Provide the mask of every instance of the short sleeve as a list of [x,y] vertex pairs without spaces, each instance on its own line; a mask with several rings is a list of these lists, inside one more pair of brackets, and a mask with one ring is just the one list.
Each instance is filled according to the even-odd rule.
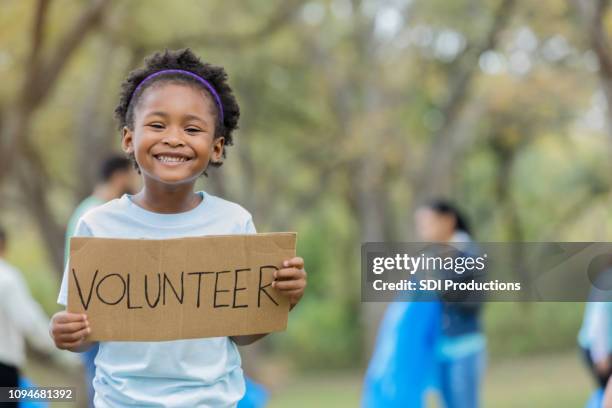
[[257,232],[255,226],[253,222],[252,217],[249,217],[246,223],[245,228],[245,234],[256,234]]
[[[69,256],[68,258],[65,267],[62,279],[60,290],[57,301],[57,303],[66,306],[68,298],[68,278]],[[83,219],[81,218],[78,222],[73,234],[72,237],[88,237],[93,236],[92,232]]]

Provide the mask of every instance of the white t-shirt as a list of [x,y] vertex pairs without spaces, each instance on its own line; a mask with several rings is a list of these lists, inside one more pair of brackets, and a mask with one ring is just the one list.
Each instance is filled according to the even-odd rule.
[[26,339],[34,347],[40,351],[49,354],[54,353],[56,350],[49,334],[49,319],[37,302],[32,298],[26,284],[19,271],[4,260],[0,258],[0,363],[17,367],[23,366],[25,359],[25,353],[24,348]]
[[[96,372],[94,383],[96,407],[136,406],[141,407],[233,407],[242,398],[245,388],[240,356],[237,347],[231,339],[226,337],[158,342],[100,342],[100,349],[95,360]],[[256,233],[250,214],[240,206],[204,192],[199,192],[203,199],[197,207],[189,211],[175,214],[161,214],[148,211],[135,204],[129,194],[88,211],[79,221],[74,236],[89,236],[110,238],[147,239],[161,239],[197,236]],[[65,270],[57,303],[67,305],[67,274]]]

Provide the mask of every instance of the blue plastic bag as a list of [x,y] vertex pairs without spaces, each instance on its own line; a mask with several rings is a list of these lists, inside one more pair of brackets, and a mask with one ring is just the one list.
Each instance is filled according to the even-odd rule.
[[423,408],[425,392],[432,383],[435,366],[435,348],[440,332],[441,305],[436,300],[425,302],[396,302],[389,305],[380,327],[375,349],[366,374],[362,399],[362,407],[367,408],[384,407]]
[[600,408],[602,407],[604,391],[603,389],[599,388],[599,389],[595,390],[589,399],[585,407],[586,408]]
[[263,408],[267,403],[269,399],[269,393],[264,386],[260,384],[255,382],[247,377],[245,377],[245,381],[246,389],[245,394],[242,400],[238,404],[238,408]]
[[[19,402],[18,407],[21,408],[46,408],[50,405],[46,402],[35,402],[21,401],[23,402]],[[21,388],[25,388],[36,387],[36,385],[29,381],[27,378],[21,377],[19,380],[19,387]]]

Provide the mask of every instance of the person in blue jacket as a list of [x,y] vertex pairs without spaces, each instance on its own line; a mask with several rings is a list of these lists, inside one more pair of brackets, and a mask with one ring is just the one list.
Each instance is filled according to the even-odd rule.
[[[480,388],[485,364],[486,340],[481,328],[480,315],[483,298],[473,294],[467,299],[454,298],[452,293],[422,293],[416,296],[428,296],[424,298],[411,297],[397,300],[389,305],[381,324],[374,352],[365,376],[362,407],[391,407],[420,408],[424,406],[426,391],[432,387],[438,388],[446,408],[478,408]],[[450,203],[438,199],[420,207],[416,213],[416,224],[419,237],[422,241],[436,243],[449,243],[455,255],[475,255],[478,251],[469,234],[469,228],[463,215]],[[450,270],[445,279],[481,279],[467,274],[459,275]]]
[[[441,305],[440,334],[435,353],[438,385],[442,399],[446,408],[476,408],[480,406],[479,395],[485,366],[486,352],[486,339],[482,331],[481,320],[482,299],[477,295],[467,301],[459,301],[443,294],[440,297]],[[477,248],[472,240],[467,222],[464,216],[452,203],[442,200],[434,200],[418,208],[415,217],[417,232],[421,240],[429,242],[448,243],[464,253],[476,254]],[[467,274],[459,275],[451,272],[446,278],[461,279],[472,279]]]

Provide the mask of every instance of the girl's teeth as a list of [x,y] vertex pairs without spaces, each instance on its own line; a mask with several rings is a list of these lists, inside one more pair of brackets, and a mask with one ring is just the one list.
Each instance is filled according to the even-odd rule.
[[186,161],[186,159],[181,157],[176,157],[160,156],[159,159],[160,161],[165,162],[182,162]]

